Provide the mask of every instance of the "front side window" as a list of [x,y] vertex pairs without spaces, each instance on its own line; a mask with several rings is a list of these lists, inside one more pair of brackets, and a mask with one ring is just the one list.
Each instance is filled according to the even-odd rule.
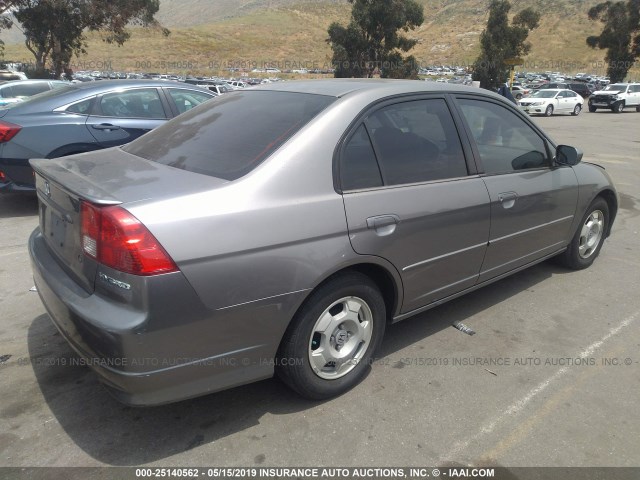
[[551,166],[544,141],[531,126],[513,112],[503,106],[488,101],[474,100],[464,98],[458,100],[477,146],[484,169],[486,174],[510,173],[516,171],[546,167]]
[[386,106],[365,117],[365,124],[373,143],[385,186],[415,183],[466,176],[468,172],[460,139],[452,117],[444,99],[429,99],[405,102]]

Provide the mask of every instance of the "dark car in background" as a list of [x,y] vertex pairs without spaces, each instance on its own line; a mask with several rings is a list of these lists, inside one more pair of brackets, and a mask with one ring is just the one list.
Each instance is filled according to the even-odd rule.
[[277,83],[230,92],[179,117],[123,147],[64,158],[32,161],[36,173],[41,223],[28,241],[37,291],[60,332],[120,401],[140,405],[167,403],[271,377],[276,372],[289,386],[307,398],[320,399],[341,394],[359,382],[369,369],[388,324],[409,317],[554,256],[571,269],[591,266],[611,230],[618,204],[615,188],[604,168],[581,161],[582,153],[572,146],[558,145],[509,101],[486,90],[447,83],[361,79]]
[[577,93],[585,99],[586,99],[594,92],[586,83],[574,82],[551,82],[540,87],[540,89],[566,89],[571,90]]
[[595,91],[589,87],[589,85],[585,83],[576,82],[574,83],[569,83],[569,89],[577,93],[585,99],[588,99],[591,94]]
[[54,158],[92,151],[128,143],[170,119],[214,97],[213,93],[205,89],[181,83],[162,81],[116,80],[73,84],[34,96],[23,102],[0,107],[0,192],[15,192],[34,191],[35,181],[28,159],[37,158]]

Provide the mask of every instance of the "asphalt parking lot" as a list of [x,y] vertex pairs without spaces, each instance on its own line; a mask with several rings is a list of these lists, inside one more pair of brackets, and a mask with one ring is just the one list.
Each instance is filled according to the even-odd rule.
[[[75,355],[50,322],[33,287],[26,246],[28,236],[37,223],[37,204],[34,198],[0,196],[0,376],[3,388],[0,409],[0,466],[196,465],[201,466],[430,466],[453,465],[528,466],[640,466],[638,396],[640,376],[640,256],[638,252],[640,225],[640,113],[630,110],[618,115],[606,112],[536,119],[558,142],[582,147],[586,159],[606,166],[619,189],[621,204],[614,230],[592,268],[572,273],[547,262],[388,328],[379,358],[362,384],[342,397],[323,402],[303,401],[275,379],[176,404],[152,408],[129,408],[110,398],[87,367],[61,365]],[[450,326],[460,320],[478,333],[471,337]]]

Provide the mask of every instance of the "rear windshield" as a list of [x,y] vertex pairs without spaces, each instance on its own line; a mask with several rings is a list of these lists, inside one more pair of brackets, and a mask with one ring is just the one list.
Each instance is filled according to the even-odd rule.
[[235,180],[247,174],[296,133],[313,118],[335,100],[335,97],[287,92],[261,91],[236,91],[216,98],[182,115],[122,148],[127,152],[168,166],[229,180]]

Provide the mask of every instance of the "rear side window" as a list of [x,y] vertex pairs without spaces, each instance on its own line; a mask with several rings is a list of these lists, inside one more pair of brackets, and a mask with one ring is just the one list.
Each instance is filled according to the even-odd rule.
[[83,115],[89,115],[95,96],[75,103],[69,106],[65,111],[71,113]]
[[149,88],[145,89],[136,89],[128,91],[123,91],[106,94],[100,100],[99,105],[102,116],[126,118],[166,118],[163,106],[156,88]]
[[373,141],[385,185],[399,185],[467,176],[468,172],[462,147],[453,119],[445,101],[441,99],[430,99],[405,102],[381,108],[367,117],[365,123]]
[[345,146],[341,154],[341,162],[340,173],[342,185],[342,189],[346,191],[359,189],[379,187],[383,184],[376,158],[370,139],[364,124],[362,124],[348,141]]
[[134,141],[123,148],[127,152],[168,166],[229,180],[238,179],[251,171],[295,134],[314,117],[334,101],[334,97],[300,93],[265,91],[236,91],[224,95],[193,109]]

